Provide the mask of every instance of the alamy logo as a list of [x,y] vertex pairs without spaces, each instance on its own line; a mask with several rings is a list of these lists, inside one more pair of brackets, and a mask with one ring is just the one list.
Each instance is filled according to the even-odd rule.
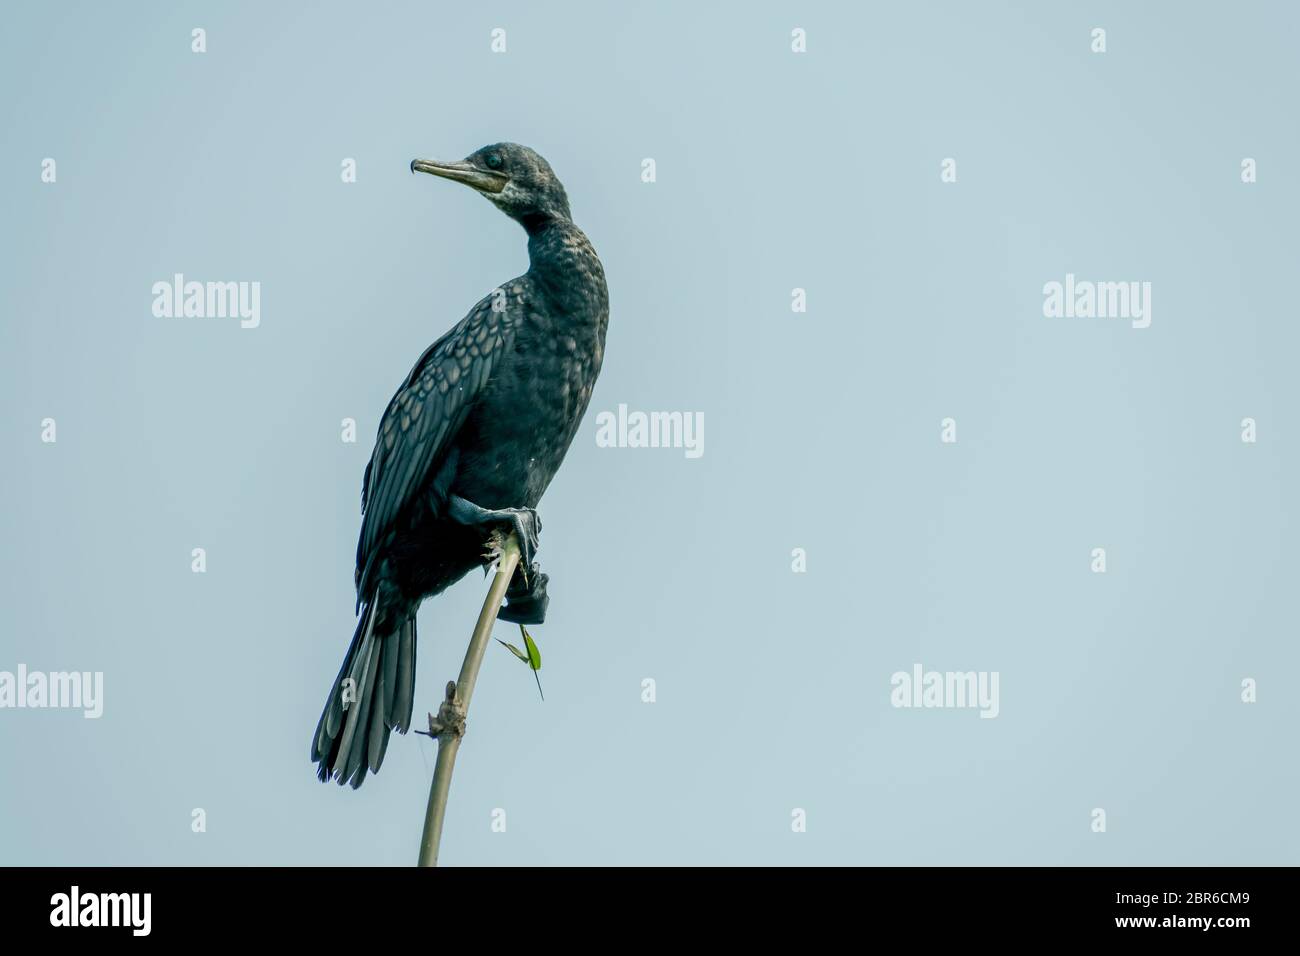
[[152,308],[153,316],[161,318],[240,318],[241,328],[257,328],[260,324],[260,281],[246,281],[186,281],[183,274],[177,272],[170,282],[163,280],[154,283],[151,290],[154,297]]
[[891,678],[891,705],[896,708],[979,708],[981,718],[996,718],[999,713],[999,672],[951,672],[925,671],[920,663],[915,663],[910,673],[903,671],[895,672]]
[[151,893],[81,893],[78,886],[72,885],[70,893],[56,893],[51,898],[50,924],[55,927],[131,927],[134,936],[149,936],[151,929]]
[[627,404],[619,404],[617,412],[603,411],[596,416],[596,443],[598,447],[639,448],[683,448],[687,459],[700,458],[703,453],[703,412],[629,412]]
[[23,709],[28,708],[82,709],[85,719],[97,719],[103,715],[103,672],[29,672],[25,664],[19,664],[17,672],[0,671],[0,709],[11,708]]
[[1043,315],[1050,318],[1111,318],[1130,319],[1133,328],[1148,328],[1152,319],[1151,285],[1150,281],[1098,282],[1084,280],[1076,281],[1074,274],[1066,274],[1065,282],[1051,281],[1043,286]]

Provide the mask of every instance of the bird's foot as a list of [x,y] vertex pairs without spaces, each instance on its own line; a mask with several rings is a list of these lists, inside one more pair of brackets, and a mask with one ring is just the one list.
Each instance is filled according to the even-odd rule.
[[498,619],[523,625],[538,625],[543,624],[550,598],[547,593],[548,575],[540,571],[538,564],[533,563],[526,571],[523,564],[516,570],[506,594],[506,603],[498,612]]
[[482,525],[495,526],[515,533],[519,542],[522,568],[529,568],[533,566],[536,552],[540,544],[541,520],[534,508],[509,508],[493,510],[485,509],[455,494],[448,497],[448,516],[463,525]]

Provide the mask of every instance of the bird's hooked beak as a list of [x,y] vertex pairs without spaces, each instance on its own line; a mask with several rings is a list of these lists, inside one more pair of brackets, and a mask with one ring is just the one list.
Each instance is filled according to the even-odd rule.
[[482,169],[467,162],[458,162],[446,163],[422,159],[414,159],[409,166],[412,172],[423,172],[465,184],[485,193],[497,194],[502,192],[509,181],[509,177],[503,173]]

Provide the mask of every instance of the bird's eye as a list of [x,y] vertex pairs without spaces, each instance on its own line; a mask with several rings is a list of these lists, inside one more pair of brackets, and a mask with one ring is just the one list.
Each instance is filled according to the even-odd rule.
[[498,170],[502,167],[503,163],[501,156],[496,153],[491,153],[486,156],[485,162],[489,169]]

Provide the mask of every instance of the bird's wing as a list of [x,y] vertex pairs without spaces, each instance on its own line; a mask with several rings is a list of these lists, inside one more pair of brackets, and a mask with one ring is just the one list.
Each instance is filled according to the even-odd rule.
[[424,352],[390,402],[380,422],[376,444],[363,480],[362,503],[364,517],[357,552],[357,586],[367,577],[368,565],[376,556],[378,543],[437,473],[464,420],[491,377],[493,369],[512,348],[517,310],[493,308],[495,292],[478,303],[469,314]]

